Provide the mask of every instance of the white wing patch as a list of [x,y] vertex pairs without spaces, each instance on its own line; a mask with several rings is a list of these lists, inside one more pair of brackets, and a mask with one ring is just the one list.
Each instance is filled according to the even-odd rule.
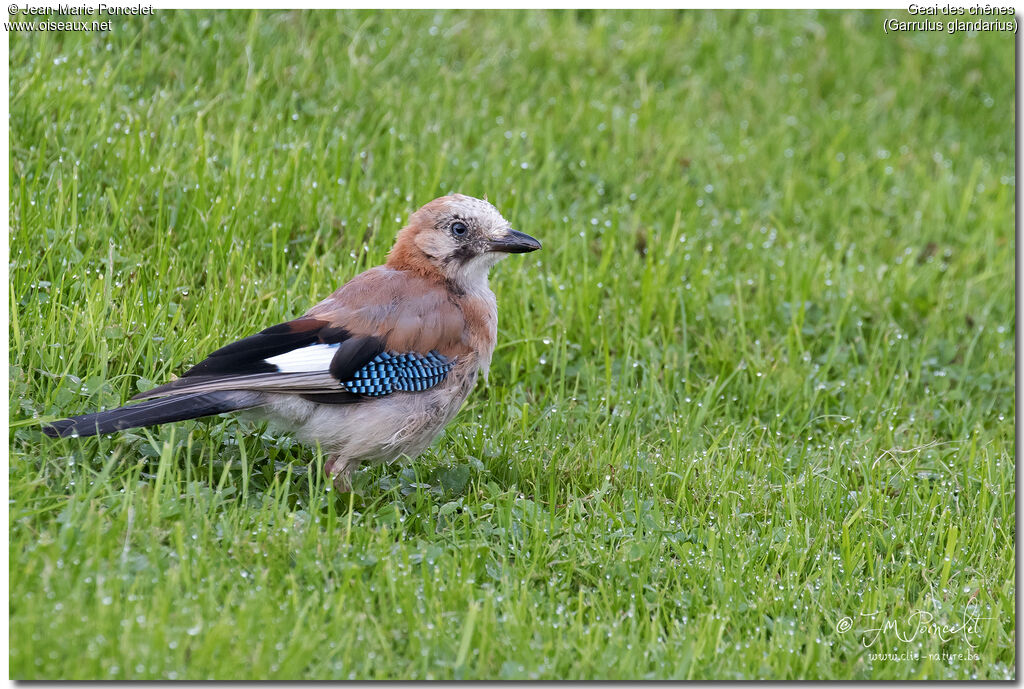
[[281,373],[307,373],[328,371],[332,360],[341,343],[333,344],[314,344],[266,359],[267,363],[275,365]]

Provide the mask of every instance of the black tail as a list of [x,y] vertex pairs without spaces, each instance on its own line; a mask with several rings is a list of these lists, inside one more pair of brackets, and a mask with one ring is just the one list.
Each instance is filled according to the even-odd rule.
[[43,427],[43,432],[50,437],[91,436],[105,433],[190,419],[257,406],[261,403],[261,394],[244,391],[215,391],[204,393],[195,393],[158,399],[100,412],[78,416],[54,422]]

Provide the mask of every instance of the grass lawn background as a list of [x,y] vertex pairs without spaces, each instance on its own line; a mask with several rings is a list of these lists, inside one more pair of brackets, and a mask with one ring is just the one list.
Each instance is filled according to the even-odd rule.
[[[158,12],[153,18],[114,18],[111,33],[10,33],[10,671],[13,678],[1013,678],[1014,642],[1014,40],[1007,34],[883,34],[881,13],[752,12]],[[508,260],[491,273],[499,303],[499,342],[488,382],[479,385],[440,441],[414,465],[369,468],[357,477],[363,495],[336,497],[319,474],[323,458],[310,450],[226,416],[112,436],[52,441],[40,435],[39,421],[113,404],[181,372],[214,348],[299,314],[358,272],[381,262],[409,211],[449,190],[487,196],[517,227],[541,239],[544,249]],[[873,643],[863,630],[895,620],[906,638],[915,610],[960,625],[965,617],[983,619],[945,641],[928,629],[903,642],[890,628]],[[920,653],[909,662],[872,658],[871,653]]]

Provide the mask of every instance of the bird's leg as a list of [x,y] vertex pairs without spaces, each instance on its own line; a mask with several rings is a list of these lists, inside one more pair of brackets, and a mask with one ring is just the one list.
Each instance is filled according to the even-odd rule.
[[340,493],[346,493],[352,491],[351,479],[352,475],[358,467],[360,463],[359,459],[354,459],[338,455],[331,455],[325,463],[324,470],[328,478],[332,479],[336,490]]

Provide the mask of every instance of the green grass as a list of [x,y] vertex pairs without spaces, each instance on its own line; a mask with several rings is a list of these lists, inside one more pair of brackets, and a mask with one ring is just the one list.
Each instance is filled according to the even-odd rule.
[[[1012,36],[883,33],[881,13],[729,12],[159,12],[152,19],[116,18],[110,34],[11,33],[10,44],[10,676],[20,678],[1006,678],[1014,676],[1014,57]],[[480,384],[441,440],[412,466],[370,467],[356,476],[363,495],[337,497],[320,476],[323,457],[313,450],[226,416],[91,439],[45,439],[39,422],[120,402],[178,373],[216,347],[299,314],[362,269],[381,262],[409,211],[450,190],[488,196],[516,226],[544,241],[543,252],[510,259],[491,274],[500,307],[499,344],[487,384]],[[919,632],[902,642],[890,627],[869,647],[872,619],[902,624],[904,637],[916,632],[911,616],[921,610],[938,624],[983,617],[965,633]],[[917,662],[872,658],[871,653],[921,653]]]

